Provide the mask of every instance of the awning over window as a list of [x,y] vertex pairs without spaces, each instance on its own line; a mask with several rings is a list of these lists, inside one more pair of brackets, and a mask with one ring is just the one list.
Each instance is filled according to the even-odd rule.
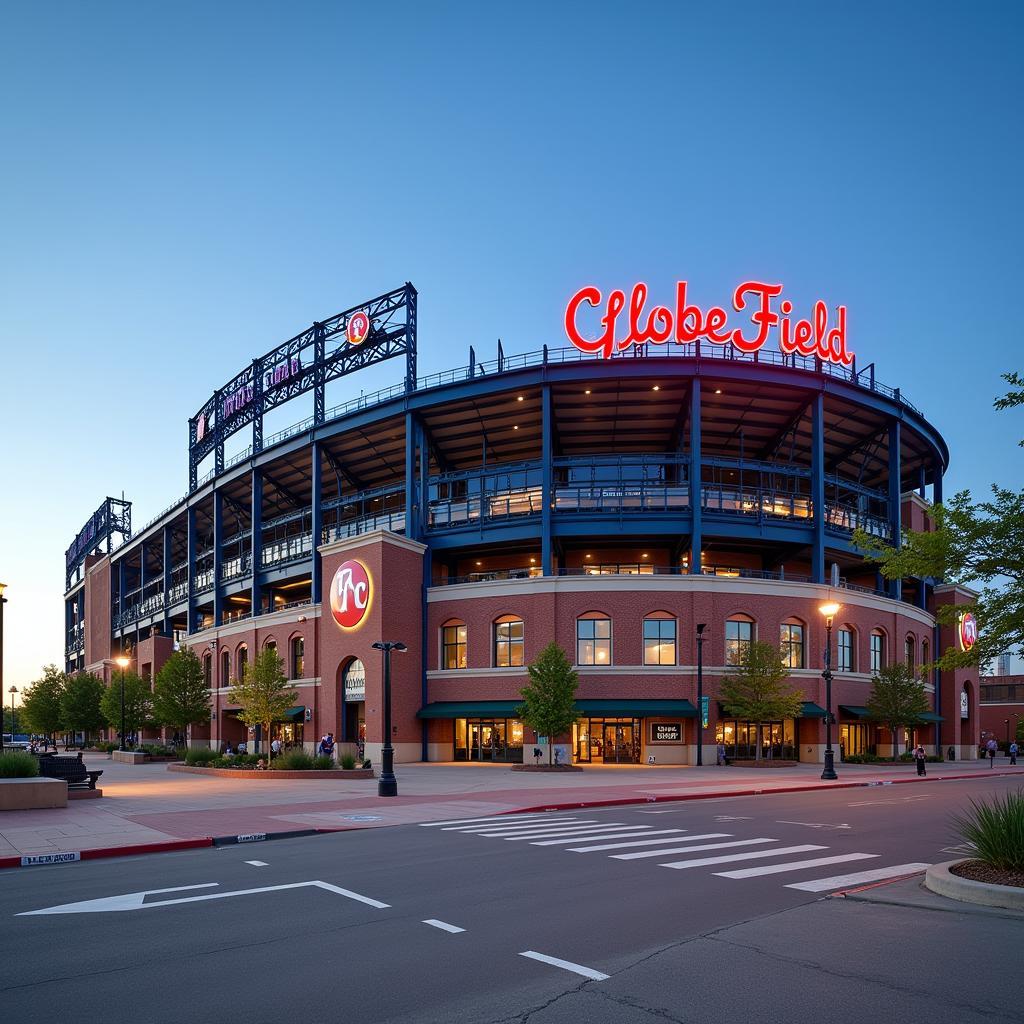
[[866,707],[862,706],[839,705],[839,710],[841,714],[858,719],[866,719],[870,717],[870,713]]
[[813,702],[807,701],[802,703],[802,709],[800,713],[800,717],[817,718],[827,718],[826,710]]
[[935,723],[945,721],[944,717],[934,712],[926,712],[919,716],[920,720],[927,723]]
[[282,720],[287,721],[302,721],[305,713],[305,706],[298,706],[289,709],[285,712]]
[[[689,700],[645,700],[641,699],[597,700],[582,699],[575,702],[576,711],[580,716],[605,717],[697,717],[697,710]],[[418,718],[514,718],[521,701],[477,701],[473,702],[434,702],[422,707],[418,713]]]

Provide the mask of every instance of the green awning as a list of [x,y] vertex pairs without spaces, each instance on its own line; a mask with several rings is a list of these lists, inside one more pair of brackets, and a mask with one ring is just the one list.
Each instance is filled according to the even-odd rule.
[[[603,717],[697,717],[697,710],[689,700],[622,699],[616,700],[596,700],[582,699],[575,702],[576,711],[582,716]],[[521,701],[477,701],[473,702],[433,702],[420,709],[417,718],[514,718]]]
[[285,713],[282,720],[287,721],[302,721],[305,713],[305,706],[299,706],[288,709]]
[[826,710],[813,702],[806,701],[802,703],[802,708],[800,713],[800,717],[817,718],[826,718],[827,714]]
[[924,712],[919,717],[921,721],[929,723],[936,723],[945,721],[944,717],[934,712]]
[[839,711],[847,716],[859,719],[866,719],[870,717],[870,713],[866,707],[862,706],[839,705]]

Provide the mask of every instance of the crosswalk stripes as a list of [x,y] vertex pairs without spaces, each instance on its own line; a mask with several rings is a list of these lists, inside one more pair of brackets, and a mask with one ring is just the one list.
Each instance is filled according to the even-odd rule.
[[[736,839],[729,833],[690,834],[687,829],[655,829],[650,826],[558,815],[558,811],[527,813],[420,823],[422,827],[532,845],[560,847],[572,853],[604,853],[607,858],[624,862],[653,860],[657,866],[680,870],[709,867],[747,861],[772,859],[776,862],[709,873],[734,882],[787,873],[810,872],[827,866],[879,858],[877,853],[855,852],[808,858],[798,855],[830,849],[826,846],[813,844],[781,846],[779,838],[767,837]],[[924,870],[931,865],[913,862],[786,884],[785,888],[813,893],[830,892],[859,884],[904,877]],[[702,852],[723,850],[710,856],[693,856]],[[764,846],[758,850],[742,849],[754,846]]]

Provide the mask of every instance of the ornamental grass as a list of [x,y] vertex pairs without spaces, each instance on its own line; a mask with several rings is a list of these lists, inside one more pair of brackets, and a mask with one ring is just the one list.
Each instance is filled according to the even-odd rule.
[[1024,872],[1024,790],[1013,793],[1008,793],[989,802],[971,801],[972,811],[953,819],[957,832],[973,849],[977,859],[998,870],[1009,872]]

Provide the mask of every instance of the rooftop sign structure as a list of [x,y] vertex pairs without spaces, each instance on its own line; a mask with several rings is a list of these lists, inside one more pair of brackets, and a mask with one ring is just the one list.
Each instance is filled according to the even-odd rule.
[[113,534],[119,534],[123,542],[131,538],[131,501],[107,497],[78,533],[74,541],[66,551],[66,588],[70,588],[73,576],[88,554],[105,548],[105,553],[111,553]]

